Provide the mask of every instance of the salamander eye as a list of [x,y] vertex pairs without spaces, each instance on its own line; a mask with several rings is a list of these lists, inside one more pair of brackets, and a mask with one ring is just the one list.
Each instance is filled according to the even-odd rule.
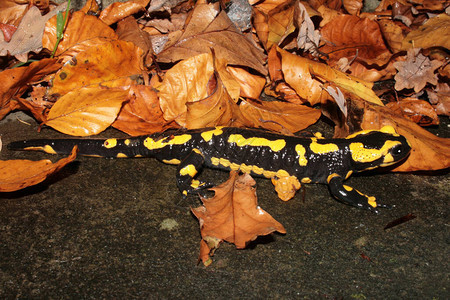
[[402,144],[398,144],[394,146],[389,150],[389,151],[392,156],[393,156],[395,160],[402,158],[406,153],[405,154],[404,148]]

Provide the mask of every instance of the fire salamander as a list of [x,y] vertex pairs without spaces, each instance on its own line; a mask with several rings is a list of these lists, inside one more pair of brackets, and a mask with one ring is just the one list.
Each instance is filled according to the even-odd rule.
[[405,158],[411,149],[406,139],[396,133],[392,127],[387,126],[379,130],[360,131],[342,139],[324,139],[320,137],[304,138],[276,134],[260,130],[223,127],[195,130],[164,132],[150,135],[123,139],[87,139],[33,140],[13,142],[7,148],[14,150],[39,150],[53,154],[67,154],[77,144],[81,155],[115,158],[130,157],[153,157],[165,163],[178,165],[176,178],[178,186],[184,196],[212,186],[212,184],[194,179],[203,166],[227,170],[240,170],[241,172],[272,179],[279,196],[284,200],[292,198],[302,183],[317,183],[328,184],[331,194],[339,200],[347,204],[377,212],[379,207],[386,206],[376,202],[375,197],[366,195],[342,183],[353,173],[391,165]]

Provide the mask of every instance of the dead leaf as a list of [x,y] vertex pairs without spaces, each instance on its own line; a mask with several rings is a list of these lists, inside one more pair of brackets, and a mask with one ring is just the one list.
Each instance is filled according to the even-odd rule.
[[420,49],[409,49],[407,54],[406,61],[398,61],[393,64],[398,71],[395,77],[396,82],[395,87],[396,90],[409,89],[413,88],[416,93],[420,91],[429,83],[436,85],[438,80],[437,74],[433,72],[442,65],[442,62],[435,60],[431,61],[420,53]]
[[443,115],[450,116],[450,86],[446,83],[438,83],[437,87],[433,90],[427,90],[427,92],[429,99],[431,103],[435,108],[438,115]]
[[321,49],[322,52],[327,54],[331,64],[343,57],[350,59],[354,59],[361,60],[369,64],[374,63],[381,66],[385,64],[392,56],[385,44],[378,23],[367,18],[360,18],[356,16],[344,15],[333,19],[321,29],[322,39],[327,42]]
[[192,12],[191,18],[188,20],[183,32],[177,32],[169,35],[169,40],[165,45],[163,51],[157,54],[157,60],[163,62],[174,62],[201,54],[210,52],[213,47],[216,55],[220,59],[225,59],[230,65],[238,65],[250,67],[264,75],[267,73],[266,68],[263,66],[265,57],[264,53],[254,45],[252,41],[247,38],[238,30],[227,16],[225,11],[217,12],[213,5],[203,4],[197,4]]
[[67,3],[63,3],[47,14],[42,16],[40,11],[37,7],[33,6],[30,8],[23,18],[14,34],[9,42],[0,42],[0,56],[4,56],[8,54],[14,56],[19,60],[23,62],[27,61],[28,53],[32,51],[37,52],[42,49],[42,40],[44,27],[47,20],[56,15],[58,12],[66,9]]
[[0,3],[0,23],[13,25],[17,26],[27,11],[29,7],[27,1],[25,2],[18,0],[2,0]]
[[[286,233],[284,227],[266,212],[257,205],[257,200],[255,186],[256,183],[250,175],[246,174],[238,176],[238,172],[230,172],[230,178],[224,183],[212,189],[215,193],[215,196],[209,199],[201,198],[204,206],[192,209],[193,214],[199,219],[202,238],[210,250],[210,254],[216,249],[222,240],[235,244],[238,249],[243,249],[251,241],[257,238],[257,236],[270,234],[275,231],[282,233]],[[207,243],[212,240],[216,242],[213,243]],[[201,260],[205,261],[205,254]]]
[[402,43],[402,47],[404,50],[412,48],[424,48],[436,47],[440,46],[450,50],[450,32],[448,28],[450,28],[450,16],[444,13],[431,18],[424,24],[415,30],[411,31],[405,38]]
[[57,162],[53,163],[49,160],[34,161],[24,160],[14,160],[0,161],[0,192],[11,192],[19,190],[29,186],[35,185],[45,180],[47,177],[56,172],[76,158],[77,149],[75,146],[71,153],[68,157],[61,159]]
[[240,97],[246,97],[256,99],[260,96],[266,82],[265,78],[259,75],[256,75],[249,72],[242,68],[238,67],[227,66],[226,69],[234,78],[239,84],[240,88]]
[[53,73],[61,67],[61,64],[55,59],[44,59],[32,63],[28,66],[5,70],[0,73],[0,119],[10,112],[12,108],[10,103],[11,99],[21,96],[28,88],[28,84],[32,83],[35,81],[39,80],[46,75]]
[[386,107],[391,109],[393,113],[400,115],[408,119],[421,126],[439,125],[439,119],[437,114],[435,110],[429,102],[415,98],[406,98],[396,102],[391,102],[386,105]]
[[17,27],[12,25],[0,23],[0,29],[3,34],[4,35],[0,35],[0,42],[6,41],[4,42],[10,42],[11,39],[13,35],[17,29]]
[[159,99],[156,92],[152,86],[134,85],[130,87],[130,91],[133,96],[130,101],[123,106],[117,118],[112,126],[132,136],[144,135],[163,131],[168,127],[172,128],[177,127],[175,122],[168,123],[164,120],[162,111],[159,104]]
[[100,87],[84,87],[69,92],[59,99],[52,108],[49,113],[45,124],[63,133],[76,136],[87,136],[100,133],[113,123],[117,116],[124,102],[128,100],[128,89]]
[[110,25],[115,23],[120,20],[132,15],[140,11],[143,11],[147,5],[151,0],[132,0],[125,2],[116,2],[111,4],[105,9],[100,13],[99,19],[105,23],[106,25]]
[[[67,22],[63,37],[58,46],[55,56],[63,58],[64,62],[72,58],[76,54],[86,50],[90,47],[96,46],[107,41],[116,40],[117,36],[113,30],[102,22],[97,17],[83,13],[82,11],[72,13]],[[51,51],[54,49],[56,41],[56,16],[47,21],[42,39],[43,47]]]
[[358,16],[363,6],[362,0],[343,0],[343,5],[346,11],[351,15]]
[[57,72],[53,81],[53,85],[47,94],[52,95],[63,95],[68,92],[83,87],[100,84],[103,86],[117,87],[126,85],[130,83],[130,77],[141,74],[143,70],[142,67],[142,50],[132,43],[119,40],[116,40],[93,46],[75,56]]

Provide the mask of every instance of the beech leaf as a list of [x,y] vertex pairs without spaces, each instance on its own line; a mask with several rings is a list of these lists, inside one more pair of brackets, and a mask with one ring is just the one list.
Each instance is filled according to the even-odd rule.
[[[202,239],[209,248],[212,253],[219,245],[222,240],[235,244],[238,249],[243,249],[251,241],[262,235],[266,235],[276,231],[282,233],[286,233],[284,227],[271,216],[257,205],[257,199],[255,185],[256,183],[249,174],[245,174],[238,176],[238,172],[232,171],[228,180],[224,183],[216,187],[211,189],[215,192],[215,196],[211,198],[202,198],[203,206],[192,209],[193,214],[199,219]],[[204,254],[205,250],[203,249],[202,261],[206,261],[209,256]]]
[[450,50],[450,16],[444,13],[431,18],[424,24],[418,28],[412,31],[407,35],[403,41],[402,46],[403,49],[416,48],[427,48],[440,46]]
[[127,100],[128,90],[116,88],[85,87],[70,92],[59,99],[51,109],[48,115],[48,118],[45,124],[63,133],[76,136],[87,136],[100,133],[113,123],[123,104]]
[[0,161],[0,192],[10,192],[19,190],[39,183],[45,180],[50,175],[56,172],[76,158],[77,149],[75,146],[71,153],[68,157],[61,159],[55,163],[53,163],[49,160],[32,161],[28,160],[14,160]]

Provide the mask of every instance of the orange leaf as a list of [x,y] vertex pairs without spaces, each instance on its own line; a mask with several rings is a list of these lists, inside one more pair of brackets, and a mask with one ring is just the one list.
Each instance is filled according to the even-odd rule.
[[[155,91],[152,86],[134,85],[131,88],[131,92],[134,96],[122,108],[117,118],[112,126],[132,136],[144,135],[162,131],[168,127],[169,125],[164,119],[161,109],[159,105],[159,100]],[[173,121],[170,125],[170,128],[176,127],[176,125]]]
[[280,132],[286,134],[291,134],[301,130],[315,123],[320,118],[321,114],[320,110],[303,105],[294,104],[278,101],[263,101],[259,102],[248,100],[242,100],[239,106],[244,121],[236,120],[236,123],[242,122],[246,127],[259,127],[274,131]]
[[[89,46],[97,44],[101,41],[108,40],[113,40],[117,39],[117,36],[112,29],[97,18],[97,17],[83,13],[81,10],[70,15],[64,33],[63,38],[58,45],[55,55],[60,56],[66,61],[76,54],[87,49]],[[56,41],[56,16],[48,21],[45,27],[44,34],[42,39],[43,47],[51,51],[53,51]]]
[[437,114],[435,110],[429,102],[415,98],[407,98],[401,100],[397,102],[391,102],[385,105],[386,107],[391,109],[393,113],[400,115],[422,126],[439,125],[439,119]]
[[87,86],[101,83],[102,85],[111,86],[121,86],[129,84],[129,77],[135,75],[142,73],[141,60],[142,50],[132,43],[118,40],[91,47],[77,55],[58,72],[55,76],[52,87],[49,92],[49,95],[55,94],[62,95],[72,90]]
[[122,106],[123,102],[127,100],[129,91],[117,88],[95,87],[85,87],[69,92],[57,101],[48,114],[48,119],[45,124],[52,127],[57,130],[66,134],[78,136],[87,136],[97,134],[101,132],[114,122]]
[[76,157],[77,148],[75,146],[71,153],[68,157],[61,159],[57,162],[53,163],[49,160],[34,161],[24,160],[14,160],[0,161],[0,192],[10,192],[22,189],[39,183],[46,179],[50,175],[58,171],[64,166],[74,160]]
[[204,53],[209,53],[211,48],[213,48],[218,58],[227,60],[229,64],[247,66],[265,75],[267,71],[263,65],[265,57],[264,53],[258,48],[254,44],[251,40],[244,36],[234,25],[227,15],[225,11],[218,12],[213,5],[203,4],[197,4],[192,12],[191,16],[182,32],[177,32],[170,36],[169,41],[164,47],[163,51],[157,55],[157,60],[164,62],[174,62]]
[[0,119],[2,119],[5,115],[11,111],[10,100],[14,97],[20,97],[26,90],[29,84],[40,79],[46,75],[53,73],[61,67],[61,64],[54,59],[44,59],[32,63],[28,66],[5,70],[0,73]]
[[239,67],[234,67],[228,66],[226,69],[229,73],[233,75],[233,76],[240,86],[240,97],[247,97],[255,99],[259,98],[266,81],[264,77],[258,75],[252,74],[244,69]]
[[276,231],[282,233],[286,233],[284,227],[266,212],[257,205],[257,200],[256,191],[254,186],[256,183],[249,174],[238,176],[238,172],[234,171],[230,173],[230,178],[224,183],[212,189],[215,193],[215,196],[209,199],[201,198],[204,206],[192,209],[195,216],[199,219],[202,238],[208,245],[208,240],[215,240],[214,249],[210,246],[211,251],[216,249],[220,243],[216,241],[224,240],[230,243],[234,243],[238,249],[242,249],[246,247],[247,243],[255,239],[260,235],[266,235]]
[[365,18],[360,18],[356,16],[345,15],[336,17],[324,26],[321,31],[322,39],[327,42],[321,49],[321,51],[328,54],[329,58],[333,63],[344,57],[351,59],[356,58],[369,63],[375,63],[379,65],[385,64],[390,58],[391,54],[385,45],[378,23]]
[[125,18],[145,9],[150,0],[133,0],[125,2],[116,2],[111,4],[105,9],[100,13],[99,19],[108,25],[115,23],[120,20]]

